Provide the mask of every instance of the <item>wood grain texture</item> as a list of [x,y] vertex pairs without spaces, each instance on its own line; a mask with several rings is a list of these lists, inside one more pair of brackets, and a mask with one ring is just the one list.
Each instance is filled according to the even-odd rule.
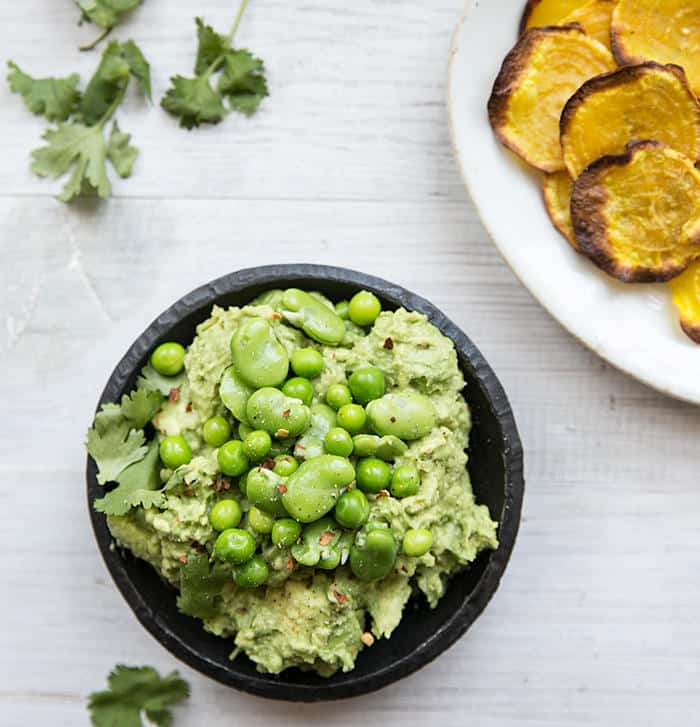
[[[273,91],[260,116],[186,134],[155,108],[133,107],[119,119],[143,150],[132,180],[115,183],[116,198],[108,204],[67,209],[52,198],[56,184],[34,179],[27,170],[27,157],[42,128],[3,87],[0,91],[0,323],[0,400],[4,403],[0,468],[0,540],[4,578],[0,606],[0,725],[87,725],[84,698],[118,661],[180,669],[193,684],[192,702],[178,713],[177,725],[227,724],[352,726],[378,720],[390,727],[435,724],[617,726],[683,725],[700,707],[700,629],[698,453],[700,410],[667,399],[614,371],[560,329],[509,272],[491,245],[461,187],[449,146],[444,106],[446,58],[451,30],[460,12],[458,0],[371,0],[310,2],[294,8],[278,0],[256,0],[245,19],[240,38],[268,61]],[[389,278],[433,300],[477,342],[502,379],[514,406],[525,445],[528,487],[520,539],[500,591],[468,636],[425,670],[379,693],[334,706],[282,706],[233,692],[180,667],[138,624],[111,583],[94,545],[85,509],[82,441],[97,397],[118,356],[157,314],[187,290],[231,269],[271,262],[313,262],[349,266]],[[3,52],[32,72],[89,70],[97,59],[74,50],[93,30],[77,27],[69,0],[29,0],[0,7]],[[187,70],[193,48],[191,2],[148,0],[119,35],[141,41],[155,66],[155,92],[162,93],[169,73]],[[212,0],[199,10],[224,27],[231,16],[230,2]]]

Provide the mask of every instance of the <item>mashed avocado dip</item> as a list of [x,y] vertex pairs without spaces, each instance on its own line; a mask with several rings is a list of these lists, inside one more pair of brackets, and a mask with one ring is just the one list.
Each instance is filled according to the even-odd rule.
[[359,651],[395,631],[409,597],[420,592],[434,608],[451,576],[474,560],[480,551],[497,547],[496,527],[486,507],[475,503],[466,467],[471,414],[461,394],[464,385],[453,344],[421,315],[403,310],[382,313],[375,297],[362,291],[349,303],[332,304],[320,295],[291,291],[271,291],[244,308],[214,308],[186,351],[177,343],[158,347],[133,394],[103,408],[88,435],[88,448],[98,465],[100,482],[119,484],[94,506],[106,515],[115,542],[147,562],[179,591],[178,606],[187,614],[201,619],[205,630],[235,642],[232,658],[243,651],[262,671],[276,673],[293,666],[327,675],[352,669]]

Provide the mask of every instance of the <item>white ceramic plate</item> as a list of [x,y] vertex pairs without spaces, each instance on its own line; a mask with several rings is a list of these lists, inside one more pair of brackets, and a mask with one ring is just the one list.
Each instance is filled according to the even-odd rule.
[[455,32],[449,63],[449,111],[453,143],[464,180],[485,226],[498,249],[522,282],[551,314],[575,336],[610,363],[656,389],[683,400],[700,404],[700,347],[683,334],[666,285],[624,285],[602,273],[583,257],[575,253],[551,225],[541,198],[540,175],[531,173],[520,161],[497,142],[488,123],[486,104],[503,58],[516,41],[518,27],[525,0],[468,0],[466,11]]

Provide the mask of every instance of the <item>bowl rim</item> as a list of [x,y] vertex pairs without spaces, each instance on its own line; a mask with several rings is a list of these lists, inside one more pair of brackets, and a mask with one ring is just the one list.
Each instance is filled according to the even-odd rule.
[[116,400],[134,370],[133,362],[142,360],[164,334],[180,321],[204,306],[212,306],[222,297],[254,286],[277,287],[280,282],[290,283],[339,282],[375,292],[381,297],[395,301],[410,310],[422,313],[449,338],[474,369],[474,379],[486,393],[501,427],[505,480],[505,497],[499,528],[499,547],[488,554],[488,562],[480,579],[465,601],[419,648],[372,673],[357,678],[353,683],[316,685],[289,684],[270,674],[241,675],[225,668],[193,648],[174,632],[144,600],[130,579],[107,526],[106,517],[93,509],[92,502],[101,489],[96,482],[94,465],[88,455],[86,471],[88,509],[94,534],[103,559],[112,578],[139,621],[156,640],[176,657],[201,673],[221,683],[257,696],[278,700],[311,702],[348,698],[376,691],[420,669],[456,642],[479,616],[497,589],[514,547],[519,527],[524,491],[523,450],[512,410],[504,390],[494,372],[481,353],[465,333],[429,301],[400,286],[374,276],[341,267],[306,264],[279,264],[241,269],[209,282],[186,294],[155,319],[134,341],[112,372],[98,402],[97,409],[104,403]]

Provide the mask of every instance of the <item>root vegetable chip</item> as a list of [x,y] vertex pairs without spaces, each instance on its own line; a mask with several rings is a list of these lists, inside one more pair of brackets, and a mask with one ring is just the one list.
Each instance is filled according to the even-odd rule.
[[567,172],[558,172],[545,175],[543,182],[543,195],[546,209],[554,226],[567,240],[575,250],[579,250],[575,237],[570,210],[570,206],[573,189],[573,181]]
[[561,144],[566,167],[574,180],[592,162],[604,156],[623,153],[628,143],[635,140],[650,139],[662,141],[695,161],[700,155],[700,107],[688,84],[682,69],[671,65],[663,66],[653,61],[639,65],[625,67],[587,81],[567,102],[561,117]]
[[589,37],[577,26],[534,28],[526,32],[507,56],[497,78],[488,104],[489,118],[494,131],[503,144],[533,166],[547,172],[561,171],[564,167],[559,137],[559,120],[566,101],[586,79],[613,69],[615,64],[613,57],[605,47]]
[[695,262],[684,272],[670,283],[674,304],[680,313],[680,323],[683,330],[694,342],[700,344],[700,260]]
[[700,174],[691,160],[666,145],[656,141],[643,141],[630,144],[626,154],[605,157],[592,164],[575,182],[571,207],[572,220],[577,241],[582,252],[609,275],[625,282],[663,282],[677,276],[700,255]]
[[614,53],[621,65],[651,60],[663,63],[673,63],[683,67],[695,94],[700,94],[700,4],[695,0],[620,0],[614,12],[612,22],[612,37]]
[[611,49],[611,17],[617,0],[568,0],[564,2],[560,0],[530,0],[526,8],[521,25],[521,32],[533,27],[538,27],[578,23],[589,36]]

